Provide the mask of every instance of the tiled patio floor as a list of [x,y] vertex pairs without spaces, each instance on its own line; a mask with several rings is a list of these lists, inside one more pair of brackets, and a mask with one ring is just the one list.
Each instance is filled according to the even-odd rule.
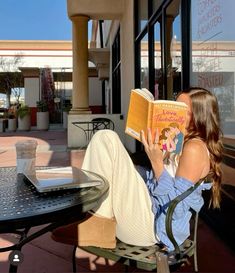
[[[80,166],[84,155],[84,150],[67,150],[67,139],[66,132],[62,130],[54,130],[43,132],[36,131],[9,133],[0,133],[0,167],[7,166],[16,166],[15,143],[23,138],[36,138],[38,143],[36,166],[67,166],[69,165]],[[18,268],[18,273],[64,273],[72,272],[72,265],[71,260],[73,247],[56,242],[51,239],[49,232],[28,244],[23,247],[22,251],[24,255],[24,261]],[[235,272],[235,255],[201,219],[199,225],[199,234],[198,241],[199,255],[198,259],[200,272],[225,272],[231,273]],[[89,272],[93,271],[100,272],[123,272],[123,266],[109,262],[81,250],[77,250],[77,260],[78,272]],[[0,253],[0,273],[8,272],[9,263],[8,258],[9,253]],[[16,239],[13,235],[5,234],[0,236],[0,247],[9,245],[12,241]],[[177,272],[193,272],[193,267],[189,265],[179,269]],[[228,170],[226,179],[229,179],[230,170]]]

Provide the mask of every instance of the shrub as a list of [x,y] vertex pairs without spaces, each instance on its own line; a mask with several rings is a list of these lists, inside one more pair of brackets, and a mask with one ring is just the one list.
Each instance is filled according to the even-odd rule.
[[41,101],[37,101],[36,106],[37,104],[37,111],[40,112],[47,112],[48,110],[48,106],[46,101],[44,100],[39,100]]
[[24,116],[30,115],[30,107],[26,105],[23,105],[22,107],[21,105],[17,111],[18,118],[19,116],[21,120],[23,118],[26,117]]

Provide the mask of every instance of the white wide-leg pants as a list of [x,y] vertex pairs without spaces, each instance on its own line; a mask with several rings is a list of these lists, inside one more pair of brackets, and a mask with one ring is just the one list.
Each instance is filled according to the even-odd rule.
[[136,170],[134,165],[125,148],[116,133],[110,130],[100,130],[93,136],[91,141],[88,146],[83,163],[82,169],[92,171],[97,173],[104,177],[109,183],[109,191],[104,200],[102,200],[100,205],[95,211],[95,215],[110,218],[115,217],[117,223],[116,230],[116,236],[122,241],[129,244],[147,246],[155,244],[157,241],[154,232],[154,216],[151,207],[152,206],[150,197],[145,183],[140,175]]

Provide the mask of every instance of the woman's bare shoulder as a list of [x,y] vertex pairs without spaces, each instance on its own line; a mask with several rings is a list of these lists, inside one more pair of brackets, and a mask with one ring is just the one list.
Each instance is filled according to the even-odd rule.
[[196,141],[193,139],[191,140],[190,140],[185,143],[183,148],[182,155],[186,155],[191,157],[192,156],[198,158],[198,157],[200,158],[203,154],[207,155],[207,150],[205,145],[204,142],[200,141]]
[[179,162],[179,167],[176,173],[180,176],[187,178],[192,181],[195,182],[206,175],[208,173],[210,165],[210,161],[208,155],[207,149],[204,142],[202,141],[198,141],[193,139],[188,141],[184,144],[184,146]]

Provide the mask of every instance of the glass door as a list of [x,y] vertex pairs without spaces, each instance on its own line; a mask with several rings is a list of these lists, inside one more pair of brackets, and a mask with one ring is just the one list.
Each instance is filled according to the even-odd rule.
[[162,63],[162,55],[161,50],[162,52],[161,39],[161,26],[160,21],[161,23],[161,17],[154,25],[154,93],[155,99],[162,99],[163,97],[163,82]]
[[164,32],[165,38],[165,63],[166,85],[166,99],[174,99],[175,95],[181,90],[181,36],[180,19],[181,21],[180,14],[180,0],[173,1],[166,7],[164,21],[165,19],[165,28]]

